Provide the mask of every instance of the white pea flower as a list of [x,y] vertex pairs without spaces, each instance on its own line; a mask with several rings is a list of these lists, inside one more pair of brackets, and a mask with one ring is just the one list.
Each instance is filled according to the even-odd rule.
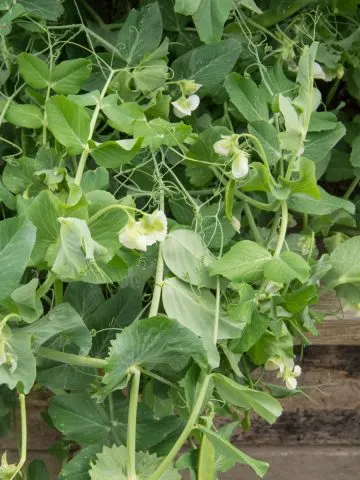
[[233,177],[237,179],[245,177],[248,174],[249,170],[249,166],[248,162],[250,157],[249,153],[244,150],[240,149],[237,149],[237,151],[234,156],[232,162],[232,173]]
[[193,80],[183,80],[182,82],[181,80],[182,89],[185,95],[192,95],[196,93],[201,87],[202,85],[197,83]]
[[167,219],[164,212],[160,210],[158,210],[149,215],[144,215],[140,222],[145,231],[146,231],[147,245],[152,245],[157,241],[161,241],[165,240],[167,233]]
[[236,144],[236,140],[233,138],[237,136],[229,135],[222,135],[220,140],[214,143],[213,147],[215,152],[219,155],[222,156],[226,157],[230,155],[234,150],[236,148],[237,148]]
[[119,240],[121,244],[130,249],[135,249],[143,251],[146,251],[148,243],[147,241],[146,232],[142,225],[140,221],[138,223],[131,219],[126,225],[126,226],[121,229],[119,233]]
[[326,73],[322,67],[318,62],[314,62],[314,79],[317,79],[325,81],[331,81],[331,79]]
[[198,95],[191,95],[188,97],[181,97],[177,100],[171,103],[174,107],[174,113],[178,118],[182,118],[186,116],[190,116],[191,115],[193,111],[197,109],[200,103],[200,99]]
[[287,358],[275,357],[270,359],[266,362],[265,369],[268,370],[279,370],[278,377],[282,379],[285,383],[287,388],[290,390],[295,390],[297,386],[297,382],[296,378],[301,375],[301,366],[295,365],[293,359]]
[[237,233],[240,233],[241,228],[241,224],[239,220],[234,216],[232,216],[231,220],[231,224],[234,229]]
[[286,386],[289,390],[295,390],[297,386],[297,382],[296,377],[299,377],[301,374],[301,367],[297,365],[292,370],[285,373],[283,378],[284,378]]

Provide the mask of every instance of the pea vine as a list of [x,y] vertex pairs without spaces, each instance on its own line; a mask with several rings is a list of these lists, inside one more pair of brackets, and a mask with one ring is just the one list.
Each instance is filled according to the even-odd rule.
[[[257,416],[272,425],[282,413],[281,398],[307,392],[301,380],[301,352],[310,342],[323,318],[314,307],[323,291],[335,290],[342,305],[360,305],[360,247],[357,185],[360,178],[360,124],[354,115],[359,98],[359,27],[357,2],[313,1],[256,2],[247,0],[166,0],[134,2],[134,9],[113,2],[0,0],[1,21],[0,120],[1,131],[0,314],[0,413],[6,434],[14,408],[19,412],[21,436],[18,462],[11,463],[4,452],[0,468],[0,479],[49,479],[45,464],[39,460],[27,464],[27,397],[40,390],[49,396],[48,420],[62,434],[56,449],[63,463],[59,479],[176,480],[187,469],[195,480],[215,479],[238,463],[246,464],[262,478],[270,465],[249,456],[230,442],[234,431],[251,429],[251,418]],[[230,420],[220,427],[219,417]]]

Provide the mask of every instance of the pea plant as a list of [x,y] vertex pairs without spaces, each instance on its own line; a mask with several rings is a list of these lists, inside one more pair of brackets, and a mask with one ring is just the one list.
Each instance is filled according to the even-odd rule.
[[99,2],[48,0],[2,0],[0,87],[1,162],[0,283],[0,412],[3,435],[13,426],[11,411],[18,411],[19,457],[15,462],[2,454],[0,479],[48,480],[45,464],[35,459],[27,468],[27,396],[46,391],[50,402],[44,419],[62,435],[52,450],[62,461],[61,480],[177,480],[187,471],[192,479],[213,480],[238,463],[246,464],[262,478],[270,465],[246,454],[230,442],[234,431],[247,431],[256,415],[272,425],[282,413],[281,398],[304,393],[298,355],[309,343],[323,317],[313,308],[322,292],[334,289],[343,304],[360,304],[360,246],[357,186],[360,173],[360,123],[355,111],[360,98],[358,2],[325,1],[167,0],[133,2]]

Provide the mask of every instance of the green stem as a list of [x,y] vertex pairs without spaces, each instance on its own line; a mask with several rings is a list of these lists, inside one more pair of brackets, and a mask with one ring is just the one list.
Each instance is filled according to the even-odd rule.
[[21,450],[19,462],[17,465],[16,469],[10,478],[10,480],[14,480],[19,472],[20,472],[26,461],[27,453],[27,431],[26,400],[24,394],[19,394],[20,411],[21,421]]
[[327,106],[329,105],[333,98],[340,84],[341,79],[339,78],[338,77],[332,85],[326,97],[326,101],[325,102]]
[[351,183],[343,197],[345,199],[349,199],[349,198],[357,186],[359,182],[360,178],[359,176],[356,176]]
[[63,299],[63,282],[59,279],[55,279],[54,285],[54,289],[55,305],[58,305],[62,303]]
[[256,143],[260,157],[264,164],[267,170],[271,177],[273,177],[272,176],[265,152],[260,142],[254,135],[246,133],[238,134],[238,138],[247,138],[251,139],[254,143]]
[[213,342],[215,346],[217,344],[218,336],[219,325],[220,311],[220,299],[221,295],[220,284],[220,279],[218,275],[216,278],[216,294],[215,315],[214,319],[213,338]]
[[244,208],[247,219],[253,236],[255,241],[260,245],[264,244],[263,243],[263,240],[259,232],[250,208],[248,204],[245,202],[244,204]]
[[107,364],[106,360],[95,358],[81,356],[79,355],[71,354],[43,347],[40,347],[37,353],[40,357],[72,365],[99,369],[104,368]]
[[139,209],[132,207],[120,204],[110,204],[112,205],[108,205],[100,210],[90,217],[88,221],[88,225],[89,225],[95,221],[103,215],[109,211],[113,210],[114,209],[119,209],[126,212],[129,211],[138,212],[142,212]]
[[180,390],[182,389],[179,387],[174,383],[146,369],[139,366],[137,368],[139,369],[141,373],[154,379],[161,383],[165,384],[175,389]]
[[206,374],[202,380],[198,395],[195,404],[188,420],[183,430],[172,448],[168,454],[164,459],[159,466],[155,471],[149,478],[149,480],[159,480],[166,471],[170,466],[184,444],[195,425],[198,417],[201,411],[208,388],[211,375]]
[[37,290],[36,293],[36,299],[40,299],[49,291],[56,279],[56,274],[50,271],[49,271],[45,280]]
[[83,173],[90,150],[89,149],[88,142],[92,139],[96,125],[97,119],[101,109],[101,104],[104,97],[105,96],[113,77],[115,70],[112,70],[101,92],[100,96],[98,100],[91,118],[88,138],[87,140],[87,144],[82,153],[80,159],[74,182],[76,185],[80,185]]
[[287,231],[288,221],[288,209],[286,201],[281,201],[281,221],[279,234],[276,247],[274,254],[274,258],[275,257],[279,255],[282,249]]
[[136,471],[136,434],[137,414],[139,391],[141,371],[135,367],[132,372],[133,375],[131,383],[131,387],[129,403],[128,421],[127,434],[127,476],[128,480],[137,480]]

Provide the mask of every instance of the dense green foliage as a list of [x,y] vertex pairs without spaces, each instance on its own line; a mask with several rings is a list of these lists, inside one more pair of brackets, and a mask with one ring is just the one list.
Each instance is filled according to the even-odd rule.
[[[263,477],[269,465],[247,455],[230,444],[235,428],[250,429],[253,414],[272,424],[282,413],[280,397],[302,393],[300,369],[295,363],[294,343],[308,344],[322,318],[313,308],[322,291],[334,289],[344,304],[360,304],[360,247],[357,187],[360,174],[360,124],[356,111],[360,97],[360,20],[356,0],[257,0],[165,0],[136,2],[135,10],[114,3],[65,0],[0,0],[1,21],[0,120],[1,129],[0,314],[0,412],[3,435],[10,428],[11,410],[20,408],[22,438],[19,462],[8,465],[5,454],[0,468],[0,479],[48,480],[45,464],[35,460],[26,471],[26,396],[34,389],[50,392],[47,421],[63,435],[52,451],[62,459],[61,480],[70,480],[177,480],[186,469],[194,479],[211,480],[241,462]],[[102,8],[117,15],[112,24],[103,23]],[[228,417],[229,423],[218,429],[215,418]],[[177,455],[189,439],[187,452]]]

